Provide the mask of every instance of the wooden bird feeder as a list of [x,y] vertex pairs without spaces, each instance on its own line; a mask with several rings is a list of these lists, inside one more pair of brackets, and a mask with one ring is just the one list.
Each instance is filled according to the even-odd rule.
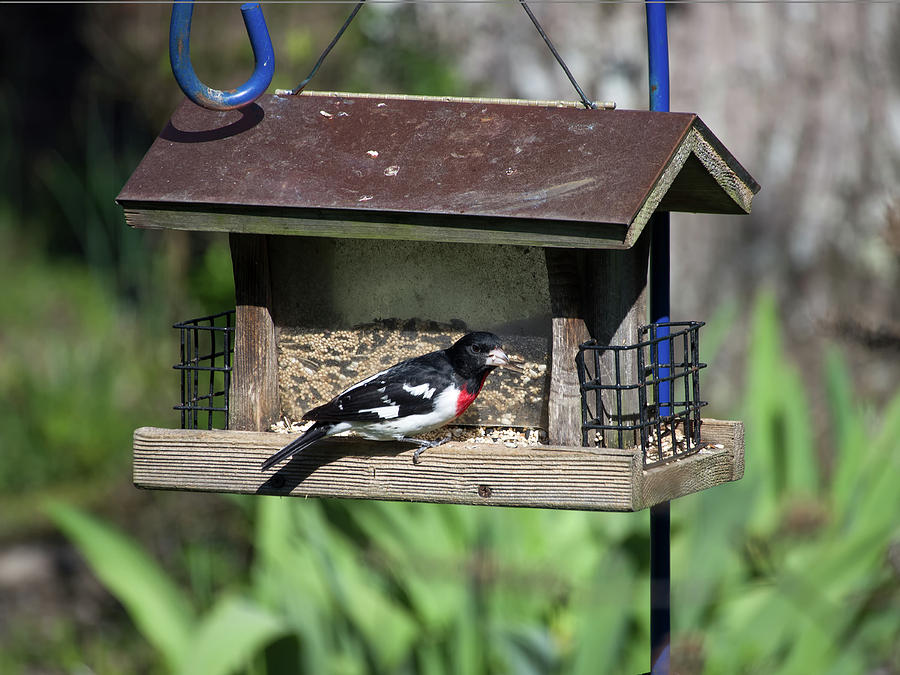
[[[747,214],[758,185],[695,114],[584,109],[569,104],[304,92],[301,96],[265,96],[239,111],[215,112],[185,102],[175,113],[117,198],[131,227],[229,232],[236,290],[235,334],[226,430],[140,428],[134,434],[134,481],[145,488],[623,511],[637,510],[743,476],[743,425],[737,421],[702,420],[700,449],[647,469],[640,447],[584,447],[582,408],[584,390],[575,367],[580,344],[589,339],[614,346],[639,343],[639,327],[647,322],[648,220],[655,210]],[[491,375],[480,398],[458,422],[472,426],[540,430],[550,441],[544,444],[452,442],[427,450],[416,465],[409,444],[336,437],[317,444],[274,472],[261,473],[260,463],[290,438],[268,429],[283,417],[294,419],[352,383],[399,360],[448,345],[468,329],[498,333],[508,351],[523,359],[526,376],[500,370]],[[637,360],[625,357],[620,365],[625,377],[639,377]],[[626,394],[624,416],[636,414],[637,398]]]

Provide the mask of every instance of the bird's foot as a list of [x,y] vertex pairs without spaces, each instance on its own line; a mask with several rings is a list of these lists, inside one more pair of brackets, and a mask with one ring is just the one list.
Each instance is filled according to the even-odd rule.
[[412,460],[414,464],[418,464],[420,455],[427,449],[441,445],[450,440],[451,436],[449,434],[439,439],[433,440],[427,440],[411,438],[407,438],[401,439],[418,444],[419,446],[414,453]]

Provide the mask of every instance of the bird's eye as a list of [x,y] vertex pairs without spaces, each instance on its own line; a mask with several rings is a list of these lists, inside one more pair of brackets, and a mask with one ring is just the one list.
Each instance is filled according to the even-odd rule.
[[472,351],[476,353],[480,353],[482,351],[480,346],[478,345],[472,345],[471,347]]

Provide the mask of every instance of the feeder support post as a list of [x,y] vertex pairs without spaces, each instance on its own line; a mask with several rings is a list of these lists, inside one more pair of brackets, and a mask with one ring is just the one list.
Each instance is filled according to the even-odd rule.
[[236,311],[235,316],[235,339],[229,428],[236,430],[267,431],[280,415],[280,405],[278,393],[277,351],[274,322],[271,314],[272,300],[267,235],[231,233],[230,242],[235,288]]
[[552,318],[550,392],[548,407],[548,434],[550,443],[565,446],[580,446],[582,442],[581,392],[575,363],[579,345],[591,338],[583,312],[581,281],[579,275],[579,250],[549,247],[544,249],[548,278]]
[[[584,314],[591,338],[604,345],[629,345],[639,343],[641,326],[645,324],[648,311],[648,261],[650,242],[649,232],[645,230],[630,249],[598,249],[585,252]],[[614,419],[618,423],[636,419],[639,411],[639,403],[636,391],[622,393],[621,419]],[[625,358],[619,365],[618,378],[623,382],[635,382],[639,381],[638,364],[635,351],[634,358]],[[614,355],[610,352],[601,357],[601,368],[611,379],[616,372]],[[600,446],[619,447],[618,437],[614,434],[605,434]],[[606,402],[615,411],[614,397]]]

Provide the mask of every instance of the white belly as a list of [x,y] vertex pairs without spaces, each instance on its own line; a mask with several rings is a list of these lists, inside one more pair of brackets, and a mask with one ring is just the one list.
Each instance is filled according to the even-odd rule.
[[391,440],[423,433],[433,430],[442,426],[453,420],[456,416],[456,409],[460,390],[452,387],[436,397],[434,410],[430,413],[368,422],[353,422],[351,430],[365,438],[373,440]]

